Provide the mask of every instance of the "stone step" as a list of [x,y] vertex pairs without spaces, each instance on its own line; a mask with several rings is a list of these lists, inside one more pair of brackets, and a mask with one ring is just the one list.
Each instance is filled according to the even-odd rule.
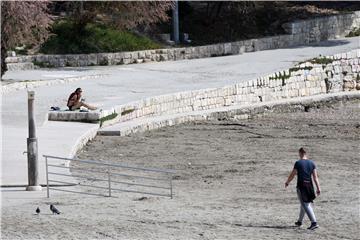
[[35,69],[35,67],[33,63],[31,62],[21,62],[19,63],[8,63],[7,65],[8,71],[13,71],[26,70],[30,70]]

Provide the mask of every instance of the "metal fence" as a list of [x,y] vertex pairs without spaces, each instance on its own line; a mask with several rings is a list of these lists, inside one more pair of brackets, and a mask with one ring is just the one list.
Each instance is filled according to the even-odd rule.
[[[121,164],[113,164],[100,161],[66,158],[47,155],[43,155],[46,165],[46,173],[47,197],[50,198],[50,190],[60,191],[83,194],[112,197],[115,192],[122,192],[135,193],[159,196],[163,196],[173,198],[173,190],[172,177],[175,172],[170,170],[151,168],[129,166]],[[83,186],[79,189],[71,190],[55,187],[56,184],[65,186],[76,185]],[[72,167],[69,166],[68,162],[72,162]],[[88,188],[91,190],[81,191]],[[56,159],[56,163],[52,162]],[[75,180],[80,182],[73,182]],[[67,169],[66,171],[60,171]],[[70,174],[70,168],[72,173]]]

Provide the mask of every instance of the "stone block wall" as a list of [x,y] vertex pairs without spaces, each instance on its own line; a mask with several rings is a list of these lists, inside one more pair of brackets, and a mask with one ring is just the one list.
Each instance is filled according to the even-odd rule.
[[128,124],[124,123],[114,129],[109,128],[100,129],[97,131],[97,135],[115,136],[125,136],[140,132],[153,130],[168,126],[172,126],[195,121],[222,120],[237,119],[235,120],[247,119],[262,116],[267,114],[270,112],[281,113],[285,113],[299,111],[308,111],[313,108],[315,109],[324,106],[330,106],[336,102],[343,102],[360,100],[360,91],[352,91],[350,92],[330,93],[316,96],[288,99],[284,101],[270,102],[260,103],[249,106],[236,106],[206,111],[202,111],[201,114],[197,113],[193,113],[177,115],[173,115],[162,118],[150,118],[145,121],[133,121]]
[[[174,61],[178,60],[202,58],[240,54],[244,52],[248,52],[297,46],[345,36],[355,27],[360,27],[360,11],[352,13],[300,21],[284,24],[283,27],[288,34],[226,43],[222,43],[203,46],[176,48],[149,50],[128,52],[108,53],[84,54],[56,55],[36,55],[30,56],[8,57],[5,61],[10,65],[15,65],[18,63],[31,62],[41,67],[64,67],[69,66],[74,67],[100,65],[117,65],[141,63],[155,61]],[[17,69],[13,67],[10,69]]]
[[287,23],[283,25],[283,27],[287,33],[293,35],[294,39],[295,38],[305,39],[305,43],[310,43],[317,42],[329,39],[332,39],[347,35],[350,31],[360,26],[360,11],[357,11],[352,14],[344,14],[317,18],[308,20],[296,21],[291,23]]
[[295,67],[256,79],[220,88],[214,88],[183,92],[153,97],[137,102],[116,107],[103,114],[109,114],[113,112],[118,113],[118,117],[112,121],[126,121],[137,118],[147,116],[168,115],[189,112],[199,111],[237,105],[247,105],[256,103],[274,101],[284,99],[345,91],[353,91],[360,90],[360,48],[347,53],[344,53],[317,59],[299,64]]
[[[279,100],[284,100],[299,97],[313,96],[321,94],[342,92],[343,91],[360,91],[360,49],[349,52],[338,54],[301,63],[292,68],[252,80],[222,87],[223,88],[213,88],[182,92],[147,98],[143,100],[114,107],[113,109],[104,110],[99,114],[93,114],[90,119],[93,122],[112,114],[117,116],[104,122],[103,126],[118,122],[128,121],[136,118],[167,115],[181,114],[200,111],[220,108],[230,106],[245,106],[257,103],[268,102]],[[74,121],[86,121],[86,113],[58,112],[49,112],[49,120]]]

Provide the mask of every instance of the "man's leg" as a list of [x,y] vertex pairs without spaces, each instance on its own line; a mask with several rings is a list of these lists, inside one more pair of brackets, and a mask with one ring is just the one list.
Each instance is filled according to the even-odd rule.
[[[302,208],[305,211],[311,222],[311,223],[315,223],[316,222],[316,218],[313,210],[310,203],[306,203],[302,201],[300,190],[297,190],[298,197],[300,201]],[[301,216],[301,212],[300,210],[300,214],[299,219]]]
[[305,211],[311,222],[311,223],[315,223],[316,222],[316,218],[313,210],[311,206],[311,203],[304,203],[304,207],[303,205]]
[[298,222],[302,223],[305,213],[305,211],[303,207],[302,206],[301,204],[300,206],[300,211],[299,215]]
[[302,223],[305,213],[305,211],[303,207],[301,196],[300,192],[301,191],[297,190],[297,194],[300,204],[300,209],[298,221],[298,224]]

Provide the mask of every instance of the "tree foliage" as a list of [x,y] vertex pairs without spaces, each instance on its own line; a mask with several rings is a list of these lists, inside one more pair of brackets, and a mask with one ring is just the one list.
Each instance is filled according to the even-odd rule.
[[[189,33],[194,43],[199,44],[208,44],[216,42],[233,41],[244,39],[257,37],[259,32],[267,34],[265,31],[273,27],[271,25],[274,18],[271,14],[277,11],[273,9],[274,2],[254,1],[215,1],[197,2],[187,2],[188,8],[192,8],[192,11],[186,11],[180,20],[182,31]],[[180,12],[184,10],[182,7],[186,4],[182,2],[180,9]],[[270,17],[268,12],[270,12]]]
[[1,1],[1,77],[6,70],[5,58],[7,50],[23,44],[32,45],[38,45],[45,41],[49,35],[48,29],[53,20],[48,11],[48,6],[49,2],[45,1]]
[[93,1],[87,1],[83,2],[67,2],[68,7],[66,8],[70,10],[70,15],[75,22],[81,27],[85,27],[86,23],[95,22],[96,21],[111,25],[119,30],[132,29],[140,25],[143,26],[170,20],[167,12],[173,5],[173,1]]

